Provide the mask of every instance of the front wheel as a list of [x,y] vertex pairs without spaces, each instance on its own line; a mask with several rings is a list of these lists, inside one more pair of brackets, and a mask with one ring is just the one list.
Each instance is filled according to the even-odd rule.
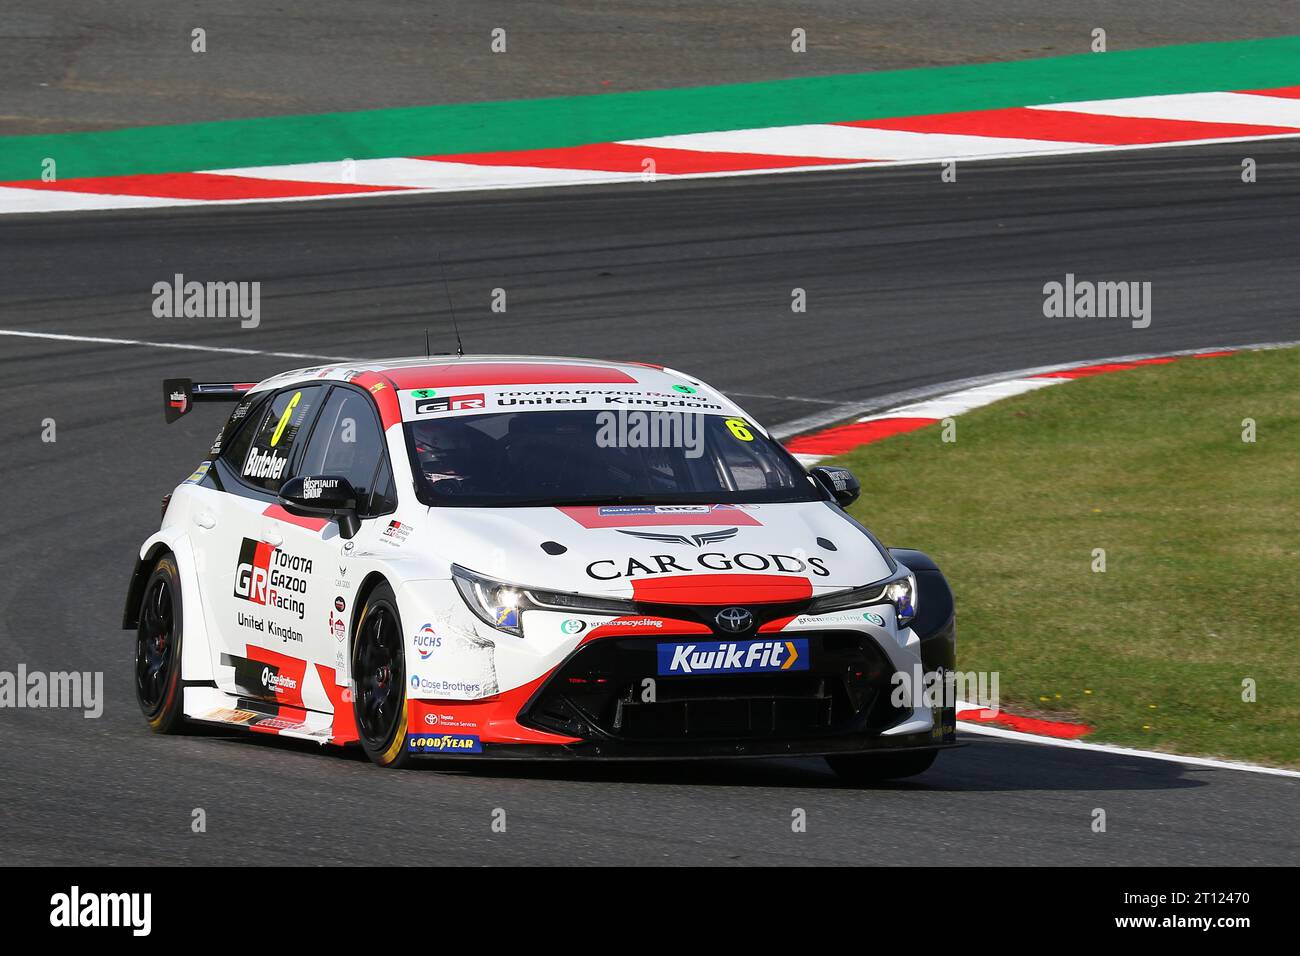
[[406,749],[407,725],[406,677],[403,633],[393,591],[387,584],[380,584],[370,594],[359,618],[351,652],[351,670],[354,712],[360,741],[368,757],[378,766],[400,768],[409,764],[412,758]]
[[150,728],[159,734],[179,733],[184,725],[181,678],[182,648],[182,603],[179,573],[173,556],[168,554],[158,561],[146,583],[138,621],[135,655],[135,686],[137,699]]
[[937,750],[875,754],[852,754],[827,756],[827,763],[844,782],[854,785],[861,785],[914,776],[930,768],[937,756]]

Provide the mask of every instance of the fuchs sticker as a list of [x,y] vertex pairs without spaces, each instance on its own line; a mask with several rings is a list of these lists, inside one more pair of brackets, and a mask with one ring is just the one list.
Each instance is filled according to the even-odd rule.
[[235,597],[255,604],[295,614],[302,621],[305,615],[305,596],[313,562],[260,541],[244,538],[242,542],[235,577],[233,592]]
[[428,661],[436,649],[442,645],[442,637],[436,633],[431,623],[425,623],[413,638],[413,642],[422,661]]
[[486,406],[485,393],[473,393],[440,397],[418,403],[416,407],[416,413],[420,415],[453,411],[474,410],[483,410]]
[[411,753],[482,753],[482,744],[479,736],[464,734],[408,734],[407,748]]
[[807,670],[809,666],[808,640],[804,639],[757,639],[753,640],[710,642],[678,642],[657,644],[658,675],[663,676],[798,671]]

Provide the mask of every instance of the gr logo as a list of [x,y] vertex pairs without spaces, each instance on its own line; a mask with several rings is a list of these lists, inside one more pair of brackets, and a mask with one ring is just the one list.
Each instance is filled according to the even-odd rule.
[[486,404],[484,393],[474,393],[441,397],[417,403],[416,414],[427,414],[443,412],[469,410],[483,410]]
[[256,604],[266,605],[267,601],[267,591],[271,553],[274,549],[273,545],[245,538],[242,542],[234,583],[233,595]]

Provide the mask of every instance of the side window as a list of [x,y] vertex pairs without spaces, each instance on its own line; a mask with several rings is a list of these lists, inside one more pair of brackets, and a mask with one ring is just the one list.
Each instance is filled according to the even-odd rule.
[[241,472],[252,440],[258,429],[260,422],[272,393],[267,391],[242,400],[236,407],[218,437],[217,442],[220,446],[221,457],[229,467],[237,473]]
[[381,462],[381,469],[375,481],[375,486],[370,498],[369,504],[363,510],[363,517],[370,517],[389,513],[395,510],[397,506],[397,502],[392,473],[386,455]]
[[772,468],[770,456],[763,447],[753,440],[753,434],[742,419],[729,419],[726,428],[715,428],[712,435],[723,486],[739,491],[762,490],[791,486],[784,475]]
[[387,474],[385,448],[382,432],[369,399],[349,388],[334,387],[324,405],[321,414],[308,442],[298,473],[305,475],[334,475],[346,478],[357,491],[357,499],[364,513],[377,513],[366,505],[376,488],[376,468],[384,461]]
[[[309,426],[315,415],[315,410],[323,391],[323,386],[312,385],[280,392],[270,401],[268,410],[256,429],[248,428],[252,441],[238,468],[244,480],[274,494],[290,476],[291,461],[299,435],[305,426]],[[242,444],[243,433],[236,437],[236,444]]]

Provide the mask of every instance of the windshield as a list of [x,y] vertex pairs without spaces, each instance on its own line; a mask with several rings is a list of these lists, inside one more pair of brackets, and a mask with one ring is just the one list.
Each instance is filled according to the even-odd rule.
[[622,413],[588,410],[517,412],[408,421],[405,428],[421,500],[432,505],[471,506],[536,506],[578,504],[681,504],[787,502],[821,500],[819,488],[789,452],[760,433],[744,418],[692,413]]

